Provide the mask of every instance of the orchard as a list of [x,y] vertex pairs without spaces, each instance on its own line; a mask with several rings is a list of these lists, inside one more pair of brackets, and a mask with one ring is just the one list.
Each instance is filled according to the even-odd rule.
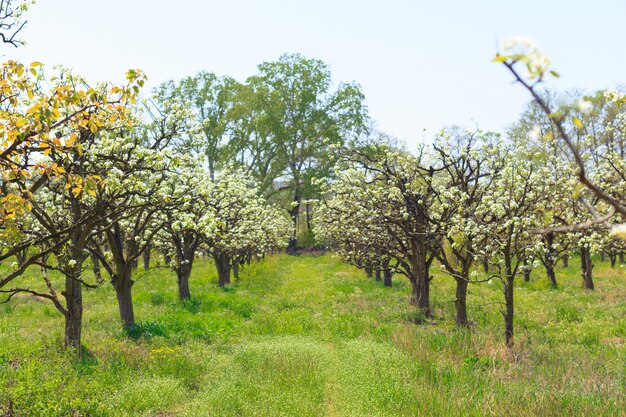
[[[376,129],[362,87],[356,82],[333,83],[329,64],[295,53],[259,64],[256,72],[242,81],[205,70],[146,89],[147,76],[139,69],[127,70],[124,83],[92,82],[70,70],[9,59],[14,45],[20,48],[30,1],[0,1],[3,64],[0,70],[0,228],[0,341],[20,347],[0,349],[0,415],[115,415],[118,402],[126,415],[289,415],[335,415],[331,406],[322,411],[316,406],[340,400],[342,383],[373,385],[374,391],[349,389],[354,414],[343,410],[337,415],[459,415],[464,406],[428,403],[426,394],[415,394],[410,381],[428,376],[428,384],[444,384],[446,368],[452,377],[448,393],[467,390],[468,415],[569,415],[583,415],[600,409],[600,415],[623,415],[626,405],[624,385],[626,210],[626,93],[620,88],[571,93],[565,101],[546,82],[560,77],[546,54],[529,38],[515,37],[503,41],[492,62],[528,95],[528,105],[504,133],[449,125],[413,148]],[[538,390],[557,390],[526,411],[521,407],[536,387],[507,392],[506,384],[479,373],[511,371],[515,384],[547,362],[564,374],[590,372],[555,363],[546,346],[563,352],[559,344],[577,326],[603,335],[592,348],[576,350],[588,367],[605,366],[605,373],[568,391],[565,382],[543,375]],[[126,398],[135,373],[151,380],[144,405],[140,390]],[[462,378],[494,388],[497,401],[493,403],[475,388],[460,387]],[[341,374],[344,356],[362,355],[367,364]],[[255,371],[272,380],[268,393],[253,394]],[[319,388],[315,378],[323,379],[323,399],[290,403]],[[77,371],[66,379],[45,373],[56,365]],[[593,328],[604,315],[614,318],[610,333]],[[29,370],[52,384],[28,393],[34,383]],[[554,324],[540,315],[556,310],[558,330],[537,330]],[[209,394],[202,386],[235,381]],[[366,383],[350,377],[375,368]],[[101,392],[90,391],[91,371]],[[372,411],[359,406],[379,399]],[[32,342],[47,356],[24,347]],[[558,396],[563,408],[547,405]],[[211,406],[200,407],[196,395]]]

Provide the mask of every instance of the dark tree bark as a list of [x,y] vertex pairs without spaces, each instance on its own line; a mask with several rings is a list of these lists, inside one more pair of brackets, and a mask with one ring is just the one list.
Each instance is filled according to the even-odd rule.
[[555,269],[555,265],[556,255],[553,248],[554,242],[554,233],[547,233],[544,238],[544,242],[546,243],[546,251],[543,258],[543,262],[546,269],[547,276],[550,281],[552,288],[557,288],[558,286],[556,278]]
[[423,311],[426,317],[432,317],[430,306],[430,285],[429,266],[427,258],[427,249],[425,244],[421,242],[413,241],[413,255],[411,258],[411,267],[413,276],[411,280],[412,287],[411,304],[416,305]]
[[179,297],[181,300],[190,299],[189,278],[191,274],[192,268],[196,253],[196,250],[200,242],[200,236],[195,232],[189,230],[181,234],[172,234],[172,242],[175,250],[176,260],[176,264],[173,268],[177,275],[177,280],[179,291]]
[[214,258],[218,274],[218,285],[223,288],[225,285],[230,284],[230,274],[231,268],[230,263],[230,259],[227,255],[223,254],[214,255]]
[[151,245],[147,245],[144,250],[143,253],[143,262],[144,270],[148,270],[150,269],[151,249]]
[[233,276],[235,280],[238,280],[239,278],[239,270],[240,264],[238,260],[235,260],[233,263],[232,268]]
[[17,252],[16,255],[18,266],[22,266],[26,261],[28,254],[28,248],[22,250]]
[[191,264],[186,264],[180,266],[176,268],[177,279],[179,298],[180,300],[191,299],[189,284],[189,279],[191,271]]
[[[78,229],[72,232],[72,236],[70,240],[71,249],[62,256],[66,259],[64,272],[65,278],[65,290],[62,294],[66,300],[65,315],[65,346],[75,349],[78,354],[81,355],[81,338],[83,309],[81,273],[85,257],[85,248],[86,238],[84,229]],[[73,266],[67,261],[73,261]]]
[[375,280],[377,281],[381,281],[382,277],[382,272],[380,268],[376,268],[375,273]]
[[91,257],[93,268],[93,272],[98,282],[102,282],[102,277],[101,273],[100,262],[97,256],[93,254],[92,253]]
[[510,255],[505,254],[505,272],[504,291],[506,308],[504,316],[505,324],[505,332],[506,346],[510,348],[514,343],[514,276],[512,268],[512,261]]
[[625,259],[624,252],[620,252],[619,254],[619,258],[620,264],[624,264],[625,263]]
[[373,268],[369,266],[364,268],[366,273],[367,278],[373,278]]
[[132,328],[135,324],[135,320],[132,293],[132,289],[134,282],[131,278],[131,269],[127,268],[121,271],[122,274],[114,285],[118,302],[121,323],[124,329]]
[[580,247],[581,257],[581,264],[582,270],[583,284],[585,289],[594,290],[594,285],[592,271],[594,266],[591,259],[591,252],[589,247],[585,245]]
[[301,198],[299,192],[299,188],[300,187],[296,186],[295,195],[293,200],[294,204],[290,211],[290,215],[292,223],[293,230],[293,234],[290,238],[287,249],[287,254],[295,254],[297,249],[297,227],[299,214],[300,210],[300,206]]
[[65,332],[65,346],[73,348],[80,354],[81,342],[82,318],[83,313],[82,292],[82,285],[80,281],[80,267],[78,267],[73,274],[66,275],[65,282],[65,289],[64,294],[66,301]]
[[312,227],[312,215],[311,204],[306,204],[306,214],[307,232],[309,233],[313,230]]
[[617,255],[611,252],[611,253],[608,254],[610,262],[610,264],[612,268],[615,267],[617,260]]
[[386,267],[383,271],[383,285],[386,287],[391,287],[392,285],[392,274],[391,269],[387,268]]
[[483,266],[484,273],[488,273],[489,271],[489,262],[487,258],[483,258],[482,262]]
[[532,267],[529,263],[527,258],[525,258],[523,262],[523,278],[525,282],[530,282]]
[[467,307],[466,303],[467,295],[468,281],[464,279],[456,279],[456,296],[455,300],[456,318],[456,326],[467,327],[469,323],[467,315]]
[[563,261],[563,266],[564,268],[568,268],[569,266],[569,261],[570,255],[566,253],[567,254],[564,254],[562,259]]

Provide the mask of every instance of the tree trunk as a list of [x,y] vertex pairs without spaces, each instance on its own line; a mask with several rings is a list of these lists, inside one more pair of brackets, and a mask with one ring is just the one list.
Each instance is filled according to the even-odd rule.
[[625,259],[624,252],[620,252],[619,254],[619,258],[620,264],[624,264],[625,263]]
[[382,272],[380,268],[377,268],[375,271],[375,280],[377,281],[381,281],[382,277]]
[[367,278],[373,278],[373,268],[368,266],[364,268],[366,273]]
[[414,241],[412,245],[413,253],[411,257],[411,265],[415,283],[412,280],[412,290],[411,303],[418,306],[424,313],[426,317],[433,317],[430,308],[430,294],[429,290],[430,282],[429,272],[426,259],[427,255],[426,246],[421,242]]
[[514,316],[514,276],[512,270],[511,260],[509,256],[505,256],[505,281],[504,290],[506,309],[504,316],[505,322],[505,332],[506,346],[510,348],[514,343],[514,322],[513,324]]
[[65,330],[65,346],[73,348],[80,354],[81,344],[82,316],[83,312],[82,295],[82,284],[80,281],[80,275],[83,263],[76,259],[77,263],[72,272],[67,274],[65,280],[65,289],[64,294],[66,301]]
[[170,256],[167,252],[163,252],[163,256],[165,265],[167,266],[171,266],[171,261],[172,261]]
[[554,233],[549,233],[545,235],[546,250],[544,260],[547,276],[550,281],[552,288],[558,288],[554,266],[555,262],[554,243]]
[[523,262],[523,278],[525,282],[530,282],[532,267],[529,263],[527,258],[525,258]]
[[131,272],[130,268],[123,268],[120,272],[118,279],[114,284],[117,298],[121,322],[124,329],[128,329],[134,326],[135,322],[132,294],[132,287],[134,282],[131,278]]
[[609,255],[610,264],[612,268],[615,267],[617,260],[617,255],[613,254],[614,253],[609,253],[608,257]]
[[297,247],[297,236],[298,232],[297,228],[298,220],[300,205],[300,200],[299,191],[296,187],[296,192],[293,200],[294,204],[290,211],[290,215],[292,223],[293,230],[293,234],[290,238],[287,249],[287,254],[295,254]]
[[234,261],[233,264],[232,268],[234,279],[237,280],[239,279],[239,267],[240,265],[238,261]]
[[224,287],[226,284],[230,284],[230,260],[228,256],[222,254],[214,257],[215,262],[218,274],[218,283],[219,287]]
[[601,261],[604,262],[605,260],[605,251],[603,251],[605,250],[601,251]]
[[455,304],[456,312],[456,326],[468,327],[468,323],[466,301],[467,296],[468,280],[461,279],[457,279]]
[[386,267],[383,271],[383,285],[386,287],[391,287],[392,285],[392,274],[391,269],[387,268]]
[[488,273],[489,271],[489,262],[487,258],[483,258],[482,262],[484,273]]
[[563,261],[563,266],[564,268],[568,268],[569,266],[569,259],[570,255],[568,254],[564,254],[562,259]]
[[184,265],[179,265],[176,269],[179,294],[179,298],[182,300],[189,299],[191,298],[190,293],[189,283],[189,279],[191,271],[191,264],[182,264]]
[[151,249],[151,245],[147,245],[144,250],[143,255],[143,260],[144,270],[149,270],[150,268]]
[[306,204],[306,216],[307,228],[307,232],[309,233],[313,230],[312,227],[312,215],[311,204]]
[[100,264],[98,257],[92,254],[91,257],[93,269],[94,276],[96,277],[97,282],[103,282],[102,279]]
[[430,307],[430,278],[427,274],[421,278],[419,282],[418,288],[419,294],[418,303],[418,307],[425,313],[426,317],[432,318],[433,316]]
[[409,280],[411,284],[411,293],[410,304],[417,306],[418,306],[418,301],[420,292],[419,288],[419,284],[416,279],[409,278]]
[[593,264],[591,259],[591,255],[589,247],[583,245],[580,249],[581,255],[581,262],[583,282],[584,288],[591,290],[594,290],[594,285],[592,272],[593,268]]
[[547,276],[550,281],[551,285],[551,287],[556,289],[558,287],[558,283],[557,283],[555,271],[553,262],[546,262],[546,270]]

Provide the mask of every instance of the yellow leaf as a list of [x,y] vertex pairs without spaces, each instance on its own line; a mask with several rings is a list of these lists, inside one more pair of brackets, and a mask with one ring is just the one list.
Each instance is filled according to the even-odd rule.
[[584,126],[581,120],[577,117],[573,117],[572,120],[576,127],[583,130]]

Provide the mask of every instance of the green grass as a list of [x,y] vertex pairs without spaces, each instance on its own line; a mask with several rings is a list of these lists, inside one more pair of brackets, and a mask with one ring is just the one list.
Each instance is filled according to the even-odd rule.
[[520,283],[516,290],[516,346],[511,352],[504,348],[499,284],[471,285],[468,299],[472,330],[454,328],[453,280],[436,272],[431,297],[436,318],[416,326],[416,313],[407,303],[410,290],[405,278],[397,276],[392,289],[366,278],[364,273],[328,257],[278,255],[243,270],[239,281],[226,290],[217,289],[215,267],[198,259],[191,278],[192,300],[182,303],[177,299],[175,275],[166,269],[138,270],[134,292],[137,327],[127,334],[119,326],[115,294],[110,286],[86,291],[83,339],[85,354],[80,359],[62,349],[62,319],[50,304],[27,296],[0,307],[0,410],[11,402],[15,416],[445,416],[626,416],[626,272],[596,262],[596,292],[583,291],[577,265],[558,270],[559,289],[553,290],[539,269],[530,283]]

